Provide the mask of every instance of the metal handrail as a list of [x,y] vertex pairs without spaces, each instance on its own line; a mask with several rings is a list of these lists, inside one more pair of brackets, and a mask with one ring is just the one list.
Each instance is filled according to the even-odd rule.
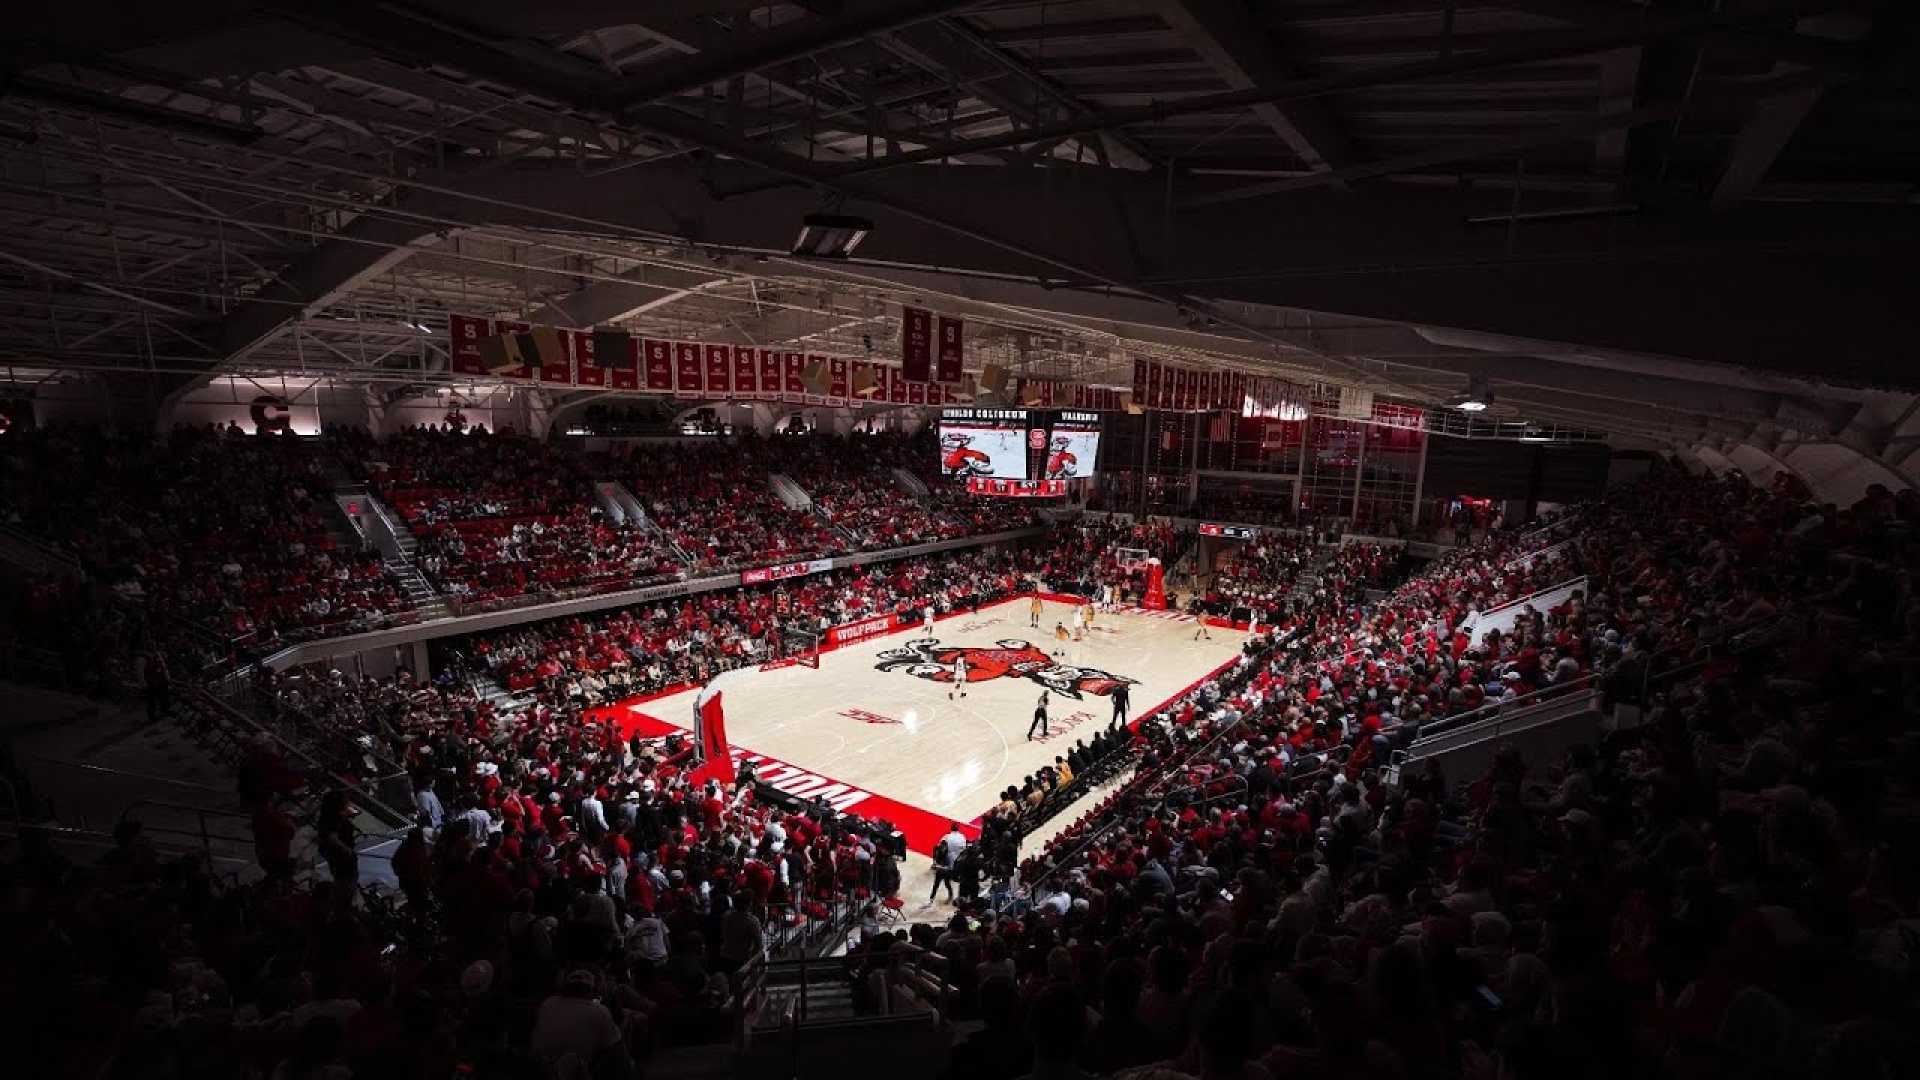
[[1508,611],[1578,582],[1586,582],[1590,575],[1580,574],[1560,581],[1554,584],[1480,612],[1474,614],[1472,622],[1477,628],[1479,623],[1494,615]]
[[178,779],[128,770],[41,756],[30,759],[37,762],[70,769],[194,789],[200,791],[223,795],[231,794],[230,790]]
[[1549,685],[1524,694],[1485,705],[1465,713],[1443,718],[1421,727],[1416,743],[1474,725],[1484,720],[1493,719],[1513,710],[1514,706],[1522,702],[1530,702],[1524,708],[1561,696],[1572,690],[1593,684],[1598,674],[1590,671],[1567,683]]

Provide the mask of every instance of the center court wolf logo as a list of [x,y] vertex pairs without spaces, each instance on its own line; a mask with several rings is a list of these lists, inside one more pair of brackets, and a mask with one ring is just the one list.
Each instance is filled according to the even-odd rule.
[[964,659],[968,684],[1009,677],[1024,677],[1062,696],[1078,700],[1088,693],[1106,697],[1122,685],[1138,684],[1136,680],[1097,669],[1059,663],[1030,642],[1018,639],[998,640],[993,647],[948,646],[931,637],[907,642],[904,646],[879,652],[876,671],[901,671],[926,680],[947,683],[955,681],[957,664]]

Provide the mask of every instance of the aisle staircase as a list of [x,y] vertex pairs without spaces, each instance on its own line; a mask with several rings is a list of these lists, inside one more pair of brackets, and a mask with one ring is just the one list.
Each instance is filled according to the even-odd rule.
[[931,498],[931,493],[930,489],[923,479],[910,470],[903,467],[896,466],[890,470],[897,484],[923,502]]
[[[398,516],[363,484],[348,482],[334,488],[334,502],[340,514],[330,523],[337,538],[351,550],[367,542],[380,550],[386,570],[398,579],[409,603],[424,621],[451,615],[451,609],[413,561],[420,543]],[[348,514],[347,507],[353,504],[360,506],[366,530]]]
[[784,473],[772,472],[768,474],[769,482],[776,496],[788,508],[798,510],[808,510],[813,508],[813,501],[800,485]]

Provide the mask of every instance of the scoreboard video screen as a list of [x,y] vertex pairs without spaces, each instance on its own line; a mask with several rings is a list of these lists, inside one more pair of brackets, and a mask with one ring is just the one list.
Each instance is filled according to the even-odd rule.
[[1028,411],[1020,409],[947,409],[942,412],[938,426],[941,472],[948,477],[970,479],[975,477],[1023,481],[1029,478],[1028,464],[1030,419]]
[[1085,478],[1093,475],[1097,459],[1100,430],[1100,418],[1098,413],[1069,411],[1058,414],[1051,424],[1047,452],[1043,467],[1042,478],[1064,480]]

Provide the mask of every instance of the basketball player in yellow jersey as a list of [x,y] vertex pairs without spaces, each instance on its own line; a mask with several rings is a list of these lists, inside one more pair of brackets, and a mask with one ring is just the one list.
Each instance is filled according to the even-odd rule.
[[1071,636],[1065,624],[1057,622],[1054,633],[1057,642],[1061,647],[1054,651],[1054,656],[1062,656],[1066,653],[1064,646],[1071,640]]
[[1043,600],[1036,594],[1030,601],[1030,627],[1039,629],[1042,625],[1041,620],[1044,607]]

